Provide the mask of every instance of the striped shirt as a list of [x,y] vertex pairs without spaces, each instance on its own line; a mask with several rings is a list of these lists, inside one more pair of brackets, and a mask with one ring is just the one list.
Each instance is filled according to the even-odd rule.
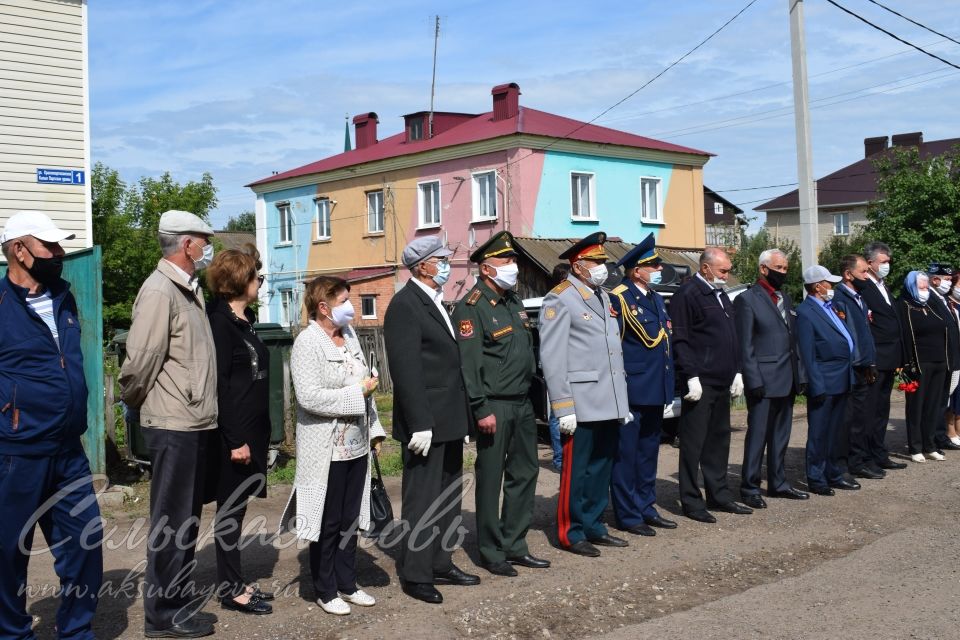
[[27,295],[26,302],[30,307],[44,322],[50,330],[53,337],[59,348],[59,337],[53,310],[53,301],[48,291],[35,295]]

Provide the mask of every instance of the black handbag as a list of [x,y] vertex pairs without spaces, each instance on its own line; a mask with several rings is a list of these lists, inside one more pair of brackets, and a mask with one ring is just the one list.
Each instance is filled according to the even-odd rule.
[[375,474],[371,478],[370,493],[371,521],[369,530],[363,533],[366,538],[379,538],[394,520],[394,516],[392,506],[384,485],[376,451],[371,451]]

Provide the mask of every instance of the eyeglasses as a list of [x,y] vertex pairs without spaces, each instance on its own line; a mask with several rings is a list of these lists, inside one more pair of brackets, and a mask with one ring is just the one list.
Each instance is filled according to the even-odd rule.
[[436,265],[445,264],[449,264],[449,259],[447,258],[439,258],[434,261],[433,258],[425,262],[428,264],[432,264]]
[[265,280],[265,276],[264,275],[260,275],[257,277],[258,285],[258,286],[262,286]]

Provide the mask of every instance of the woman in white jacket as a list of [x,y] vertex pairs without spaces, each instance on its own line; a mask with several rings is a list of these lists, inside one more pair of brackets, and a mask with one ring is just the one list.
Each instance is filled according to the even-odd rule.
[[358,530],[366,530],[370,524],[370,445],[377,448],[386,435],[379,421],[372,395],[379,382],[371,373],[350,323],[355,314],[349,299],[349,285],[343,279],[321,276],[307,284],[303,301],[310,319],[308,325],[297,337],[292,348],[290,367],[297,401],[296,472],[293,490],[281,520],[281,531],[294,531],[298,537],[309,541],[310,568],[318,605],[329,614],[344,615],[351,613],[349,604],[373,606],[375,599],[357,587],[355,560]]

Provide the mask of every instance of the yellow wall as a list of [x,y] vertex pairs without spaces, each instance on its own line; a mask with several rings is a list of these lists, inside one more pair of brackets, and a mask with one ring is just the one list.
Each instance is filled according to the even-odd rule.
[[661,246],[683,248],[699,248],[705,245],[704,205],[702,168],[694,167],[674,166],[664,206],[664,218],[668,224],[658,233],[657,242]]

